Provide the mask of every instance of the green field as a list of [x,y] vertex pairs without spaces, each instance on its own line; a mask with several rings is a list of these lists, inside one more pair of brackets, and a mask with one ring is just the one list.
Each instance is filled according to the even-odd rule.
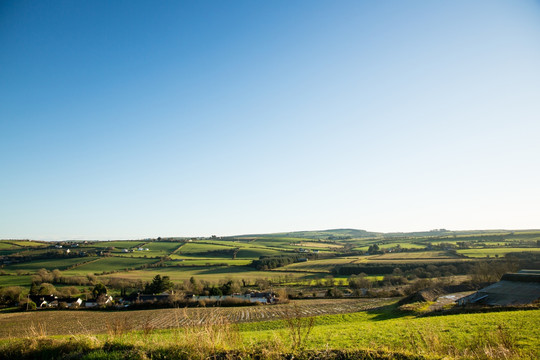
[[44,268],[48,270],[52,270],[56,269],[63,270],[80,263],[86,262],[95,259],[95,257],[72,257],[74,258],[53,259],[37,260],[37,261],[18,263],[20,264],[7,265],[4,269],[9,272],[14,272],[18,270],[22,270],[32,272]]
[[339,265],[353,263],[359,260],[361,257],[346,257],[344,258],[338,257],[334,258],[317,260],[310,260],[306,262],[292,263],[294,264],[287,265],[281,268],[282,269],[294,271],[319,272],[326,273],[330,272],[336,265]]
[[15,286],[30,286],[31,282],[31,276],[29,275],[16,275],[12,274],[10,275],[6,275],[0,276],[0,287]]
[[171,253],[181,246],[183,244],[176,242],[149,242],[151,243],[147,243],[144,247],[149,249],[149,251],[162,253],[163,255],[167,255]]
[[187,255],[194,256],[191,254],[203,254],[207,252],[224,251],[231,251],[235,248],[233,247],[234,246],[203,243],[187,243],[176,253],[179,255]]
[[[475,341],[487,343],[487,339],[480,340],[485,334],[492,334],[498,342],[497,332],[499,325],[508,330],[524,351],[524,356],[531,354],[533,359],[540,354],[540,336],[536,330],[540,319],[540,310],[497,313],[452,315],[423,318],[416,318],[407,316],[394,318],[389,314],[373,312],[323,316],[316,319],[316,324],[306,347],[317,349],[323,349],[327,344],[332,348],[343,348],[358,347],[363,348],[382,347],[397,351],[416,352],[420,351],[432,355],[446,355],[454,351],[462,352],[475,346]],[[279,322],[270,323],[255,323],[242,325],[246,338],[250,341],[263,341],[267,339],[271,339],[275,331],[283,331],[283,324]]]
[[468,257],[474,258],[503,256],[509,253],[526,252],[540,252],[540,248],[520,248],[502,247],[500,248],[486,248],[470,249],[458,250],[457,252]]
[[[47,246],[47,244],[43,242],[34,241],[22,240],[10,240],[5,242],[10,243],[16,246],[23,247],[31,247],[29,248],[36,247],[42,247]],[[5,241],[1,241],[0,243],[3,242]]]
[[[144,244],[140,243],[133,242],[131,247],[123,247],[117,248],[110,252],[116,256],[129,257],[152,257],[154,258],[168,256],[176,250],[183,245],[183,243],[173,242],[149,242]],[[140,247],[133,245],[140,245],[143,250],[139,251],[138,248]],[[125,252],[124,249],[126,249],[131,252]]]
[[282,252],[272,249],[258,248],[252,247],[254,248],[244,248],[239,250],[236,256],[237,258],[244,259],[257,259],[262,256],[273,256],[281,254]]
[[204,258],[192,258],[173,255],[171,261],[167,261],[164,263],[168,266],[180,266],[178,267],[187,266],[201,266],[221,264],[225,264],[233,266],[242,266],[249,265],[252,261],[248,259],[239,259],[231,260],[233,259],[211,258],[206,259]]
[[95,261],[79,266],[74,269],[63,272],[66,275],[85,275],[89,273],[98,273],[122,270],[127,269],[133,269],[144,265],[148,265],[156,262],[156,259],[132,258],[116,257],[113,256],[109,257],[105,257],[99,258]]
[[388,253],[381,255],[371,255],[367,257],[368,261],[372,261],[403,260],[417,260],[421,261],[430,260],[437,260],[450,259],[454,260],[458,257],[447,252],[443,251],[427,251],[423,252],[400,252]]
[[19,248],[19,247],[8,242],[4,241],[0,241],[0,250],[8,250],[15,249]]
[[105,241],[97,242],[81,245],[80,244],[81,247],[102,248],[113,248],[122,249],[126,248],[128,249],[140,246],[146,244],[146,241],[140,240],[126,240],[124,241]]
[[255,281],[257,279],[278,279],[281,277],[288,276],[299,279],[309,278],[311,274],[306,274],[284,271],[258,271],[249,267],[239,266],[211,266],[189,267],[172,267],[153,269],[136,270],[124,273],[117,273],[103,276],[113,278],[141,279],[144,281],[150,281],[155,275],[159,274],[163,276],[169,276],[173,282],[180,282],[188,280],[192,277],[202,280],[216,282],[220,280],[230,279]]
[[[395,248],[398,244],[401,248],[406,249],[423,249],[427,246],[409,242],[390,242],[392,243],[388,243],[378,244],[378,245],[380,249],[386,249]],[[367,251],[368,251],[370,245],[367,245],[363,246],[354,248],[354,250]]]

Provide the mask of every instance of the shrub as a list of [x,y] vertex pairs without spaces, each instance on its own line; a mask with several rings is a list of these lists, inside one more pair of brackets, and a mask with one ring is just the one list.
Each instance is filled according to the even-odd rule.
[[23,299],[19,304],[19,308],[22,310],[36,310],[37,308],[37,307],[36,303],[28,299]]

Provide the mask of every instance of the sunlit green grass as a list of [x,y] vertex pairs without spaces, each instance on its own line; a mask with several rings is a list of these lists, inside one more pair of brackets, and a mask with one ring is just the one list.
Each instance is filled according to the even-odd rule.
[[66,275],[78,275],[90,273],[97,273],[114,271],[137,268],[143,265],[148,265],[156,262],[156,259],[149,259],[134,257],[120,257],[112,256],[110,257],[103,257],[93,262],[79,266],[74,269],[63,272]]
[[170,257],[174,260],[170,261],[166,261],[165,264],[168,266],[205,266],[207,265],[212,266],[218,264],[225,264],[233,266],[240,266],[249,265],[252,261],[248,259],[241,259],[221,258],[193,258],[174,256]]
[[[378,244],[378,245],[380,249],[384,249],[395,248],[399,244],[401,248],[406,249],[421,249],[425,248],[427,244],[425,245],[420,245],[415,243],[405,242],[391,242],[393,243],[388,243]],[[369,250],[369,245],[365,245],[367,246],[363,246],[354,248],[354,250],[367,251]]]
[[17,246],[24,247],[45,247],[50,245],[44,242],[20,240],[11,240],[7,242],[9,242]]
[[84,247],[99,248],[108,248],[113,247],[118,249],[131,248],[145,244],[147,242],[140,240],[127,240],[123,241],[101,241],[84,245]]
[[4,270],[8,272],[14,272],[17,270],[21,270],[30,272],[34,272],[39,269],[44,268],[48,270],[52,270],[57,269],[63,270],[71,266],[91,260],[96,258],[94,257],[75,257],[71,258],[47,259],[26,262],[10,265],[5,266]]
[[344,257],[342,258],[336,258],[316,260],[309,260],[306,262],[301,262],[290,264],[278,269],[283,270],[317,272],[329,273],[335,266],[340,265],[353,263],[358,260],[358,257]]
[[[465,314],[417,318],[410,316],[395,317],[391,313],[378,312],[363,312],[359,313],[321,316],[316,318],[315,326],[307,344],[308,348],[322,348],[327,345],[332,348],[344,348],[355,347],[370,348],[374,346],[400,350],[415,351],[415,341],[420,341],[421,336],[432,338],[436,337],[447,346],[460,346],[465,347],[477,337],[496,331],[498,326],[502,326],[510,330],[516,338],[516,342],[523,348],[538,353],[540,349],[540,335],[537,330],[540,322],[540,310],[532,310],[478,314]],[[274,322],[240,324],[244,338],[250,341],[258,341],[272,338],[276,331],[284,332],[284,324],[280,321]]]
[[540,252],[540,248],[517,248],[503,247],[501,248],[487,248],[469,249],[457,250],[458,253],[466,256],[475,258],[491,256],[490,257],[500,256],[501,257],[509,253],[522,252]]
[[5,241],[0,241],[0,250],[21,249],[17,246]]
[[29,275],[2,275],[4,276],[0,276],[0,287],[11,286],[24,286],[29,287],[31,284],[31,276]]

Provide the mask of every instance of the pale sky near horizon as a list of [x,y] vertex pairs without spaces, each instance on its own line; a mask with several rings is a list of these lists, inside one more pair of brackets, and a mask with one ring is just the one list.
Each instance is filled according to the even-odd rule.
[[4,1],[0,3],[0,238],[65,239],[100,239],[224,235],[338,228],[353,228],[384,232],[446,229],[523,229],[540,227],[540,1],[420,1],[201,1]]

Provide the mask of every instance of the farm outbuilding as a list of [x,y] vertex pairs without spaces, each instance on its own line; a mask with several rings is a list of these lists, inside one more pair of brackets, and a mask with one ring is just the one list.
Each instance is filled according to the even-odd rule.
[[39,308],[43,308],[50,307],[52,303],[58,299],[57,296],[55,296],[51,294],[52,295],[29,295],[29,299],[35,303],[38,309]]
[[478,304],[496,306],[521,305],[530,304],[536,301],[540,300],[540,271],[530,270],[523,270],[517,273],[505,274],[500,281],[480,290],[475,293],[457,300],[458,305],[474,304]]

